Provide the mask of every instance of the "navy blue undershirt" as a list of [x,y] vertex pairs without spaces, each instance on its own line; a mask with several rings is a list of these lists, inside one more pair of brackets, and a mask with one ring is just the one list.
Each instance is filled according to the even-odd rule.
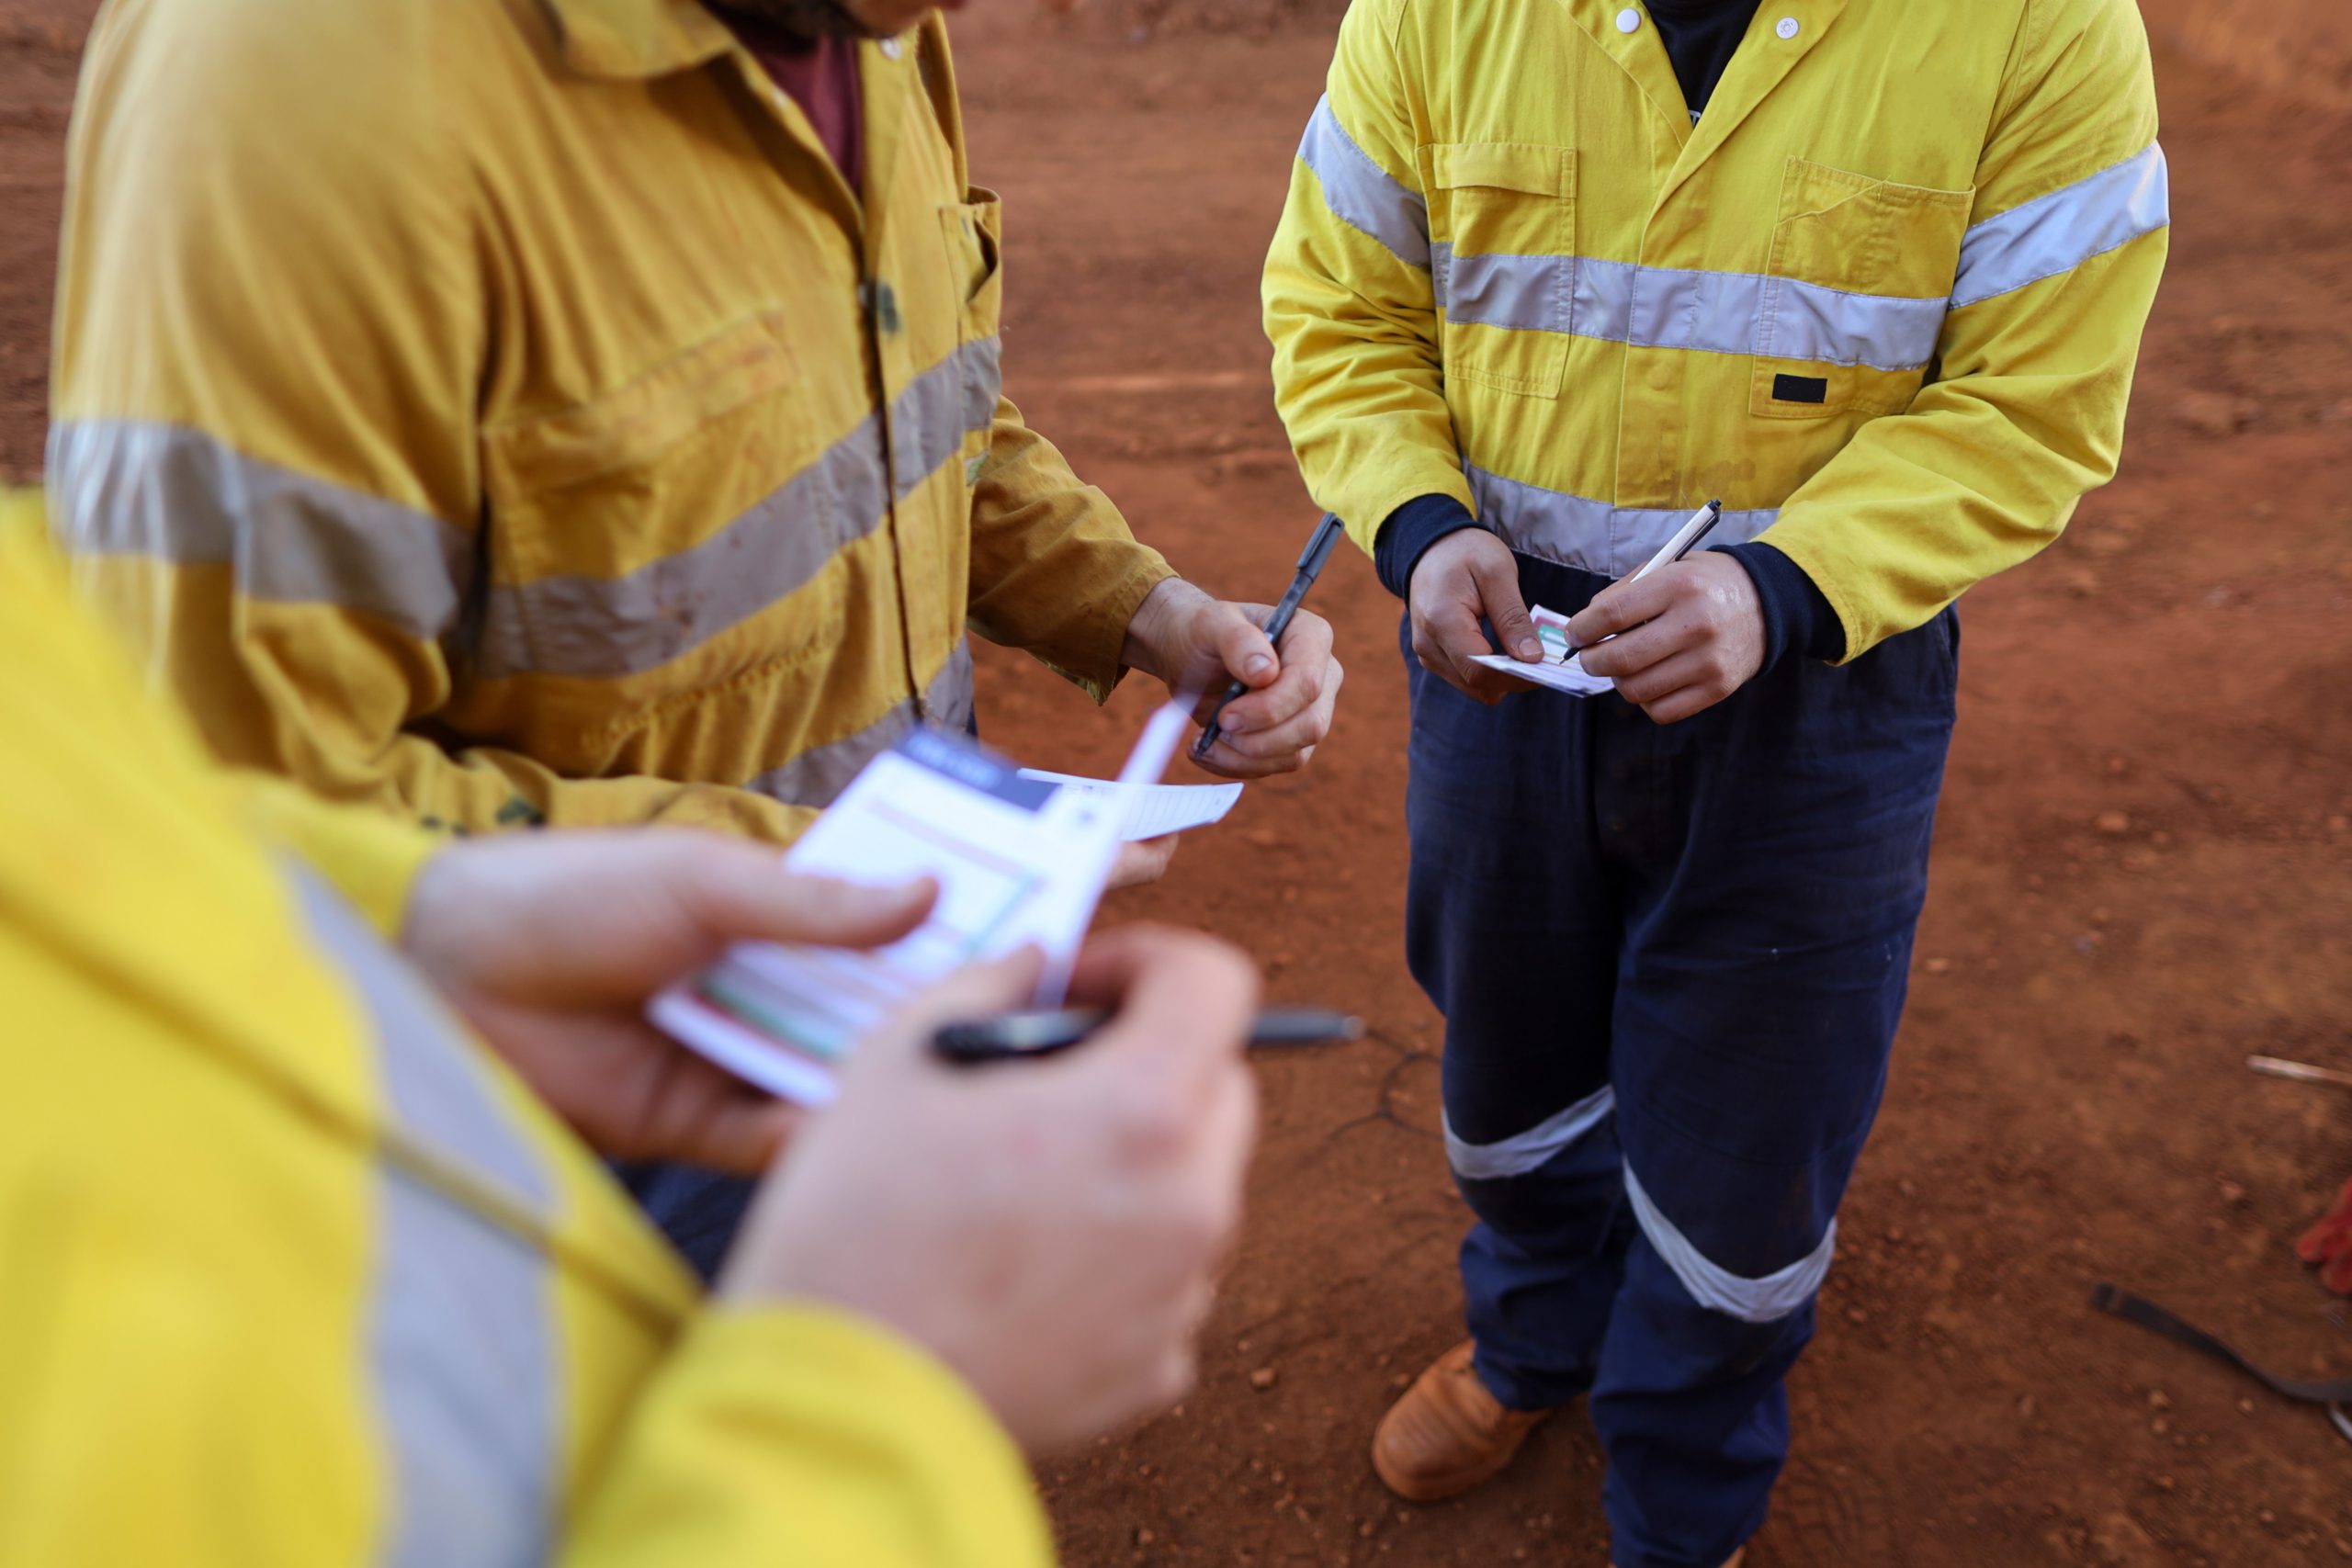
[[1758,0],[1645,0],[1643,8],[1657,29],[1694,120],[1704,107],[1725,71],[1758,6]]
[[[1747,570],[1756,588],[1765,625],[1764,669],[1791,653],[1833,661],[1844,656],[1844,628],[1826,596],[1795,561],[1767,543],[1750,542],[1723,548]],[[1658,31],[1695,120],[1723,76],[1758,6],[1758,0],[1647,0],[1645,10]],[[1383,584],[1401,598],[1406,596],[1414,567],[1427,548],[1449,533],[1478,525],[1468,511],[1450,496],[1430,494],[1405,502],[1384,522],[1375,540],[1375,568]]]

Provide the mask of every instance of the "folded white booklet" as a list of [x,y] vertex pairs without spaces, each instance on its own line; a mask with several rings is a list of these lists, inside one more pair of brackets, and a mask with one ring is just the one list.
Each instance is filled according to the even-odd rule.
[[1571,651],[1567,630],[1570,617],[1539,604],[1530,607],[1530,617],[1536,628],[1544,654],[1541,663],[1525,663],[1503,654],[1472,656],[1473,662],[1570,695],[1591,696],[1614,690],[1613,680],[1591,675],[1583,669],[1578,654]]
[[1592,675],[1584,671],[1579,660],[1573,656],[1564,663],[1523,663],[1504,654],[1473,656],[1472,662],[1575,696],[1592,696],[1615,690],[1611,679]]
[[1152,716],[1118,784],[1081,790],[1031,777],[957,733],[920,728],[867,766],[789,852],[784,862],[792,870],[868,883],[896,883],[928,875],[939,883],[939,899],[922,927],[898,942],[869,953],[761,943],[739,943],[710,968],[656,997],[648,1009],[650,1021],[691,1048],[752,1083],[803,1104],[822,1105],[833,1099],[836,1070],[854,1048],[910,997],[965,964],[997,957],[1034,943],[1049,957],[1036,1004],[1057,1006],[1100,898],[1135,792],[1149,787],[1164,771],[1191,721],[1172,704]]

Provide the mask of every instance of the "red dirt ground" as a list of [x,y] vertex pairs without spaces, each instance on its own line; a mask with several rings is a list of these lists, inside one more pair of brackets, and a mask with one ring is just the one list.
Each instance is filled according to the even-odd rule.
[[[1817,1345],[1794,1378],[1797,1452],[1752,1565],[2261,1565],[2352,1561],[2352,1451],[2318,1416],[2086,1306],[2101,1278],[2153,1293],[2291,1375],[2352,1372],[2352,1317],[2291,1260],[2290,1239],[2352,1169],[2352,1097],[2249,1076],[2248,1052],[2352,1064],[2352,130],[2276,106],[2159,41],[2177,215],[2172,266],[2143,360],[2126,469],[2044,558],[1970,594],[1962,706],[1911,1003],[1885,1111],[1849,1201]],[[1344,553],[1317,593],[1352,670],[1339,729],[1307,777],[1253,788],[1227,828],[1183,851],[1165,882],[1113,911],[1204,924],[1261,955],[1275,996],[1347,1005],[1375,1025],[1363,1045],[1264,1066],[1265,1134],[1248,1232],[1211,1332],[1202,1387],[1180,1412],[1046,1469],[1073,1564],[1600,1564],[1600,1454],[1580,1415],[1551,1423],[1505,1480],[1461,1502],[1405,1509],[1383,1494],[1364,1461],[1366,1434],[1398,1384],[1460,1332],[1452,1250],[1465,1222],[1437,1144],[1436,1021],[1401,967],[1403,696],[1389,602],[1362,558]],[[960,31],[978,170],[1012,207],[1008,373],[1014,396],[1186,570],[1223,593],[1270,595],[1312,522],[1270,402],[1255,275],[1329,50],[1329,25],[1234,17],[1233,31],[1151,32],[1134,22],[1174,5],[1057,23],[999,1]],[[0,474],[36,471],[61,134],[87,0],[0,0]],[[1115,759],[1146,696],[1124,692],[1107,723],[1041,670],[994,654],[983,660],[982,712],[991,739],[1043,767],[1097,768]]]

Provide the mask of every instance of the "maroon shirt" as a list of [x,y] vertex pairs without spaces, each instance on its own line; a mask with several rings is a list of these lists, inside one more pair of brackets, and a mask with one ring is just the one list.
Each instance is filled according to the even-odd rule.
[[862,101],[856,40],[838,38],[805,39],[759,18],[732,12],[720,12],[721,17],[776,85],[800,107],[831,160],[852,189],[863,195]]

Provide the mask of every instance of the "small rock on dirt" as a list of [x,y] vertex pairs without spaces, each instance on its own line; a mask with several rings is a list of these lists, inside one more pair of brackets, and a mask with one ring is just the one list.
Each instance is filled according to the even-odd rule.
[[2199,434],[2217,437],[2233,435],[2254,421],[2259,412],[2259,406],[2245,399],[2211,391],[2196,391],[2183,398],[2175,411],[2183,423]]

